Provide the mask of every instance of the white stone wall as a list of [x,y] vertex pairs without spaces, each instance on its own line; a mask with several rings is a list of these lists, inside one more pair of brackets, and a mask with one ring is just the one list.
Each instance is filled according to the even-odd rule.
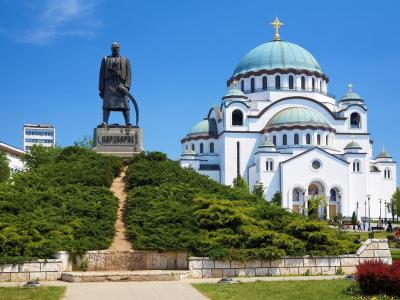
[[69,259],[67,252],[61,251],[56,255],[57,259],[40,259],[33,261],[27,262],[23,264],[0,264],[0,282],[26,282],[26,281],[39,279],[41,281],[53,281],[61,279],[61,273],[64,271],[72,271],[72,265]]
[[192,278],[212,278],[231,277],[254,276],[275,276],[304,275],[308,273],[310,275],[335,275],[337,271],[341,270],[346,274],[353,274],[358,264],[367,260],[381,260],[389,264],[393,263],[391,257],[387,240],[369,239],[359,249],[356,254],[333,257],[286,257],[272,261],[268,260],[257,260],[244,262],[213,260],[206,257],[193,257],[189,259],[189,268]]

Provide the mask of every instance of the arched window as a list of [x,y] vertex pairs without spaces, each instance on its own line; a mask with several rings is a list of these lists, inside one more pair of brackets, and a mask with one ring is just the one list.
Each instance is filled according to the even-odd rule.
[[353,162],[353,172],[360,172],[361,168],[360,170],[361,163],[360,165],[360,161],[356,160]]
[[263,76],[262,80],[262,84],[263,90],[267,90],[268,88],[267,80],[267,76]]
[[241,91],[244,92],[244,80],[241,80]]
[[321,136],[319,133],[317,136],[317,145],[321,145]]
[[351,114],[350,118],[350,122],[351,128],[361,128],[361,118],[359,113],[355,112]]
[[322,91],[322,80],[320,80],[319,83],[319,89],[321,93]]
[[326,135],[326,146],[330,145],[329,144],[329,137],[330,136]]
[[289,75],[289,89],[292,89],[290,90],[294,89],[294,80],[292,75]]
[[298,188],[294,188],[296,189],[293,189],[293,193],[292,198],[293,202],[299,202],[300,200],[300,196],[301,192]]
[[337,194],[336,189],[331,189],[330,192],[330,201],[332,202],[336,202],[337,198]]
[[237,126],[242,126],[243,124],[243,114],[241,110],[240,110],[237,109],[232,112],[232,125]]
[[189,148],[189,147],[186,143],[185,148],[187,151]]
[[267,159],[266,162],[266,171],[273,171],[273,160],[271,159]]
[[276,147],[277,143],[277,139],[275,135],[273,137],[273,143]]
[[305,84],[306,86],[305,82],[305,78],[303,75],[301,78],[301,89],[304,90],[305,90]]
[[195,144],[193,144],[191,145],[192,151],[195,151]]
[[391,172],[389,168],[387,168],[386,170],[385,168],[384,175],[385,180],[386,179],[390,179],[391,177]]
[[287,136],[288,135],[284,134],[282,139],[283,143],[283,145],[287,145]]
[[200,143],[200,153],[204,153],[204,144],[202,143]]
[[211,142],[209,145],[209,151],[210,153],[214,153],[215,149],[214,151],[214,143]]
[[278,74],[275,78],[275,89],[280,90],[281,88],[281,79],[279,75]]
[[306,136],[306,144],[309,145],[311,144],[311,136],[312,135],[308,134]]
[[251,85],[251,93],[254,93],[255,91],[255,79],[253,78],[252,77],[250,81]]
[[294,136],[294,145],[298,145],[299,143],[299,134],[296,133]]
[[316,79],[312,78],[312,89],[314,92],[315,88],[315,80]]

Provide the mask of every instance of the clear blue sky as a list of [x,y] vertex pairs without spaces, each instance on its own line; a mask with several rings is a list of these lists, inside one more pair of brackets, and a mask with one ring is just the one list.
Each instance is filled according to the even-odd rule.
[[[242,56],[257,45],[272,39],[273,31],[269,24],[276,15],[285,25],[281,31],[282,39],[297,43],[310,51],[330,78],[329,91],[339,97],[346,92],[347,83],[352,82],[355,90],[365,99],[369,109],[369,130],[372,134],[376,153],[384,146],[396,159],[400,158],[399,120],[400,104],[398,93],[400,78],[400,27],[398,21],[399,1],[239,1],[190,1],[186,0],[178,1],[44,0],[38,1],[0,0],[0,49],[2,70],[0,74],[0,141],[22,147],[22,123],[50,123],[57,127],[57,142],[64,147],[92,132],[101,120],[101,103],[97,89],[100,59],[110,53],[110,44],[115,40],[121,42],[121,54],[130,58],[133,70],[132,92],[139,102],[146,150],[161,150],[176,159],[180,153],[180,140],[193,125],[205,117],[211,104],[219,104],[226,89],[225,83]],[[122,116],[114,112],[110,122],[122,122]]]

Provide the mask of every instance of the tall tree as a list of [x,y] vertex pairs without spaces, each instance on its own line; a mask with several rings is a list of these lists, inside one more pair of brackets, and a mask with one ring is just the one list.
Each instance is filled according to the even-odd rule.
[[400,188],[397,188],[395,192],[392,196],[391,202],[392,210],[392,215],[393,221],[396,214],[397,220],[398,221],[399,221],[400,209]]
[[10,175],[9,161],[8,160],[4,152],[0,152],[0,182],[3,182],[9,179]]
[[265,200],[264,196],[265,188],[262,182],[257,181],[257,183],[253,186],[253,190],[252,193],[256,195],[256,196],[262,200]]

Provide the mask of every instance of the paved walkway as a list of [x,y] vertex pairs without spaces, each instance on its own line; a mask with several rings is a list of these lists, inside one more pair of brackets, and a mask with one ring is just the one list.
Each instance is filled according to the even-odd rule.
[[67,284],[67,289],[66,294],[63,300],[145,300],[205,300],[206,298],[202,295],[187,282],[176,281],[178,282],[113,282],[91,283],[79,283]]

